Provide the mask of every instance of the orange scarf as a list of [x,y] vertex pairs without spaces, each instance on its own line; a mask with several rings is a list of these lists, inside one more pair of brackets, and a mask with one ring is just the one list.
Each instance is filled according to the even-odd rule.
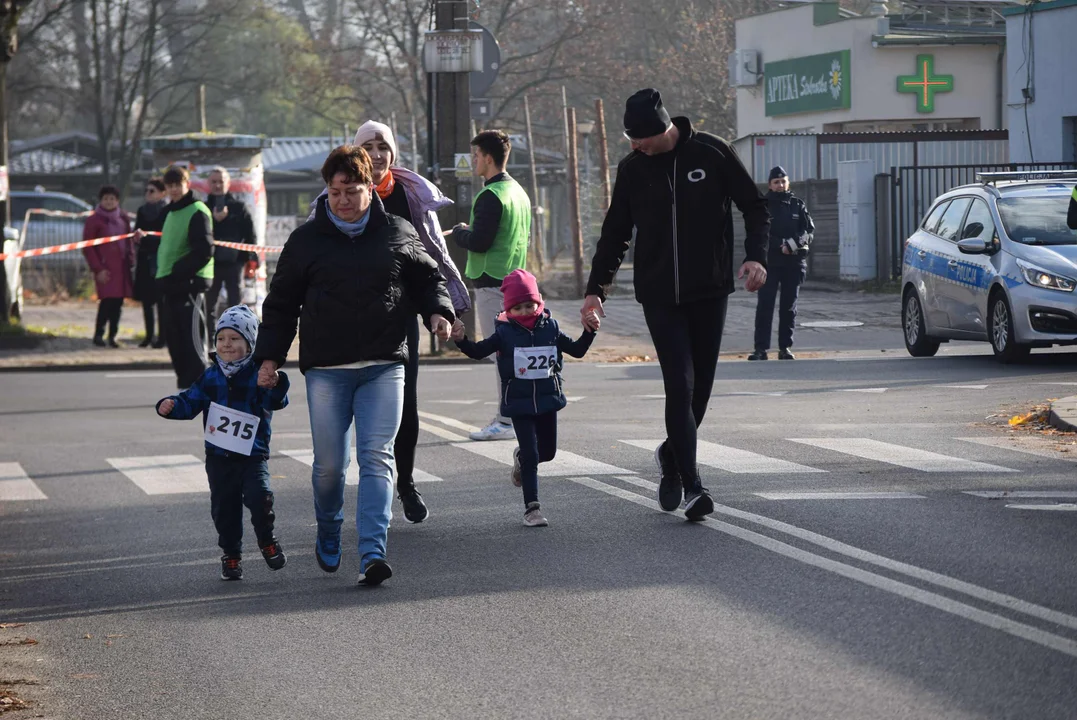
[[377,185],[375,189],[380,198],[383,200],[387,199],[393,192],[395,185],[395,180],[391,171],[392,170],[387,170],[386,174],[382,181]]

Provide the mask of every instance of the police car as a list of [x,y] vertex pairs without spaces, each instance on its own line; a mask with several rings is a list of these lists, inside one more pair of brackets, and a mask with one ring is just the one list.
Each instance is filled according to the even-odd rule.
[[937,198],[914,234],[905,243],[902,278],[902,324],[908,352],[915,357],[934,356],[941,343],[952,339],[989,341],[997,358],[1004,363],[1020,361],[1035,347],[1077,344],[1077,232],[1067,227],[1067,209],[1077,176],[1076,171],[980,173],[975,184],[958,187]]

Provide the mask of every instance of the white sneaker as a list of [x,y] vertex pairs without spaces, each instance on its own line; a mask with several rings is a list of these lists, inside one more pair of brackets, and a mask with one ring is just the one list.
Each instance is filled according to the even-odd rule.
[[470,439],[476,441],[501,440],[515,440],[514,427],[510,424],[505,424],[500,422],[495,419],[488,425],[484,428],[478,431],[470,433]]
[[549,523],[541,511],[540,503],[536,501],[528,504],[524,517],[524,524],[529,527],[547,527]]
[[513,485],[518,488],[522,486],[522,470],[519,458],[520,449],[516,448],[513,452],[513,465],[512,476],[511,476]]

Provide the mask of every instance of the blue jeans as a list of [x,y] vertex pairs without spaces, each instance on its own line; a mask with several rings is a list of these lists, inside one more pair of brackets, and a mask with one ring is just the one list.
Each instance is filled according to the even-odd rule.
[[556,455],[557,441],[557,411],[551,411],[540,415],[525,415],[513,417],[514,425],[519,446],[519,456],[525,508],[528,503],[538,501],[538,481],[537,472],[539,463],[552,461]]
[[351,429],[354,419],[357,457],[360,471],[356,522],[362,573],[369,559],[385,559],[387,533],[391,518],[392,491],[394,463],[393,444],[400,425],[403,399],[404,367],[400,362],[357,369],[310,369],[305,376],[314,452],[312,479],[315,510],[319,538],[339,547],[343,514],[345,474],[350,462]]

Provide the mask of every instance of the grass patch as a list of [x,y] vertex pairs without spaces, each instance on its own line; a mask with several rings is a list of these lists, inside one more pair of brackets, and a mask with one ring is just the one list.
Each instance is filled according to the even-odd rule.
[[0,349],[31,349],[37,347],[47,340],[57,336],[46,329],[34,326],[24,325],[16,319],[5,323],[0,323]]

